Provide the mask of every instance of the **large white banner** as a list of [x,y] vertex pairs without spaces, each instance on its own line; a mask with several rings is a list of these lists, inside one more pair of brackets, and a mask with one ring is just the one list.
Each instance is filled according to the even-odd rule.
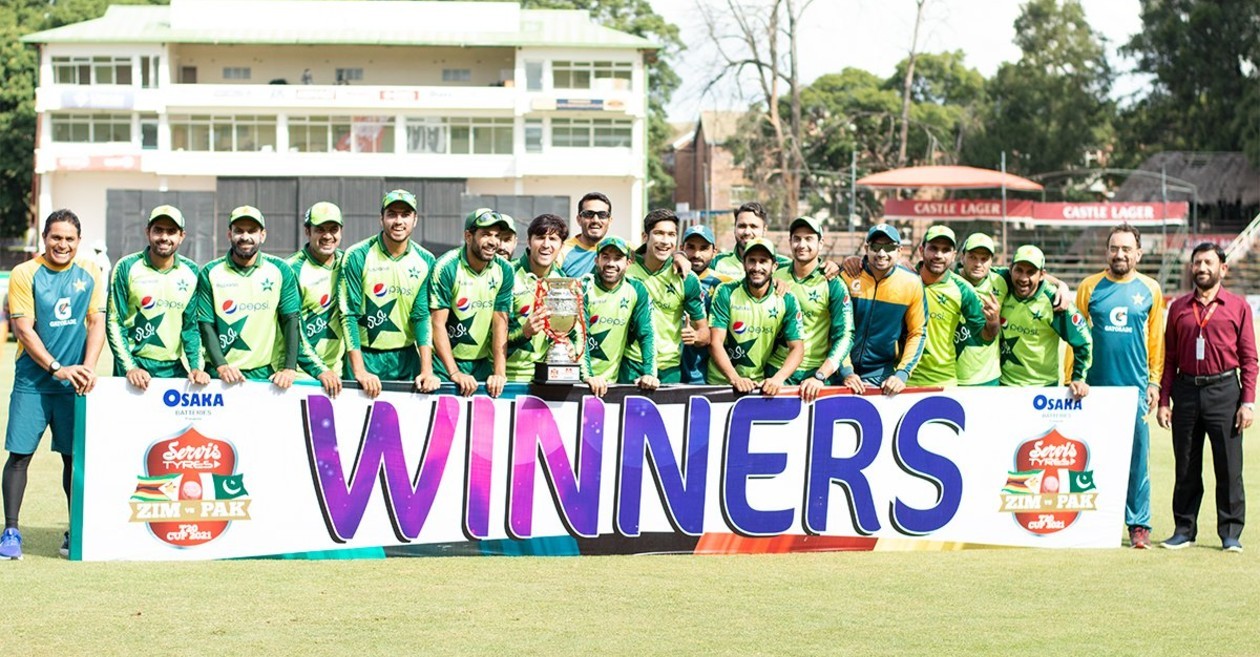
[[298,386],[284,393],[265,383],[196,387],[179,380],[155,380],[144,394],[120,379],[103,379],[89,396],[76,450],[72,557],[87,560],[192,560],[337,550],[343,555],[785,551],[804,549],[862,549],[952,543],[1042,547],[1114,547],[1119,545],[1137,400],[1133,388],[1093,388],[1086,399],[1074,402],[1063,388],[967,388],[905,393],[893,398],[832,393],[808,405],[793,397],[733,396],[726,388],[675,389],[644,396],[614,392],[602,401],[568,388],[539,389],[547,401],[519,385],[501,399],[385,392],[374,401],[352,389],[331,401],[316,387]]

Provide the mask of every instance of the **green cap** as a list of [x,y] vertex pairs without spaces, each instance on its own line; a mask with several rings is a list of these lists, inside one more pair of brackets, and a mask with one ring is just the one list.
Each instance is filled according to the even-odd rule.
[[479,228],[484,228],[498,225],[510,227],[515,232],[514,221],[509,215],[502,214],[490,209],[480,208],[466,215],[465,224],[465,230],[469,231],[473,231]]
[[987,249],[991,254],[996,253],[995,241],[988,235],[983,233],[971,233],[964,242],[961,251],[968,252],[980,248]]
[[822,230],[821,223],[817,218],[806,216],[800,216],[793,220],[789,227],[789,233],[794,232],[797,227],[803,226],[807,227],[820,236],[822,235]]
[[957,244],[956,236],[953,230],[947,226],[938,224],[930,227],[926,232],[924,236],[923,243],[925,244],[935,239],[941,238],[948,239],[953,246]]
[[614,248],[628,257],[631,256],[632,250],[624,239],[616,236],[605,236],[596,246],[596,254],[600,253],[606,248]]
[[160,218],[169,218],[176,224],[181,231],[185,229],[185,220],[180,210],[170,205],[161,205],[153,209],[149,216],[148,225],[150,225]]
[[745,260],[754,248],[761,248],[768,252],[772,259],[777,257],[775,248],[772,242],[764,238],[754,238],[745,244],[743,255]]
[[264,230],[266,227],[265,220],[261,211],[254,207],[246,205],[235,208],[230,214],[229,225],[243,219],[251,219],[257,222]]
[[339,225],[343,225],[343,221],[342,214],[338,206],[330,202],[317,202],[308,209],[305,215],[304,223],[308,226],[316,226],[331,222]]
[[1038,269],[1044,269],[1045,261],[1043,252],[1035,246],[1031,245],[1023,245],[1016,250],[1011,263],[1025,262],[1034,266]]
[[408,191],[400,189],[396,189],[387,193],[383,198],[381,206],[382,213],[390,205],[395,202],[402,202],[409,206],[414,211],[418,211],[418,204],[415,195]]

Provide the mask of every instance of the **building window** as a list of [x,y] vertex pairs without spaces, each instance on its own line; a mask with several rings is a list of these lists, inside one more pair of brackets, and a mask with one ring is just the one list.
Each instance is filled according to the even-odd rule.
[[132,59],[128,57],[97,56],[93,57],[83,56],[73,57],[52,57],[54,84],[90,85],[132,85]]
[[228,80],[251,80],[251,67],[223,67],[223,79]]
[[235,116],[211,115],[170,116],[171,144],[172,150],[223,152],[241,152],[274,151],[276,144],[276,120],[274,116],[239,115]]
[[394,123],[392,117],[302,116],[289,117],[290,150],[297,152],[327,152],[394,153]]
[[407,147],[409,153],[438,154],[513,154],[514,122],[512,118],[414,118],[407,121]]
[[543,121],[540,119],[525,119],[524,131],[525,153],[541,153],[543,150]]
[[543,88],[543,76],[544,66],[543,62],[535,61],[527,61],[525,64],[526,85],[527,91],[541,91]]
[[158,148],[158,128],[159,122],[156,115],[148,114],[141,114],[140,119],[141,143],[142,149],[151,150]]
[[557,89],[583,89],[630,90],[633,65],[628,62],[590,61],[556,61],[552,63],[553,79],[553,87]]
[[442,82],[471,82],[471,69],[443,69],[442,74]]
[[52,141],[60,143],[131,143],[131,114],[111,114],[99,113],[97,114],[54,114],[50,115],[51,125]]
[[141,56],[140,60],[141,88],[155,88],[158,86],[159,72],[161,58],[157,56]]
[[335,73],[335,79],[337,84],[348,84],[351,82],[359,82],[363,80],[363,68],[336,68]]
[[630,148],[632,140],[632,122],[627,120],[599,119],[557,119],[552,119],[552,146],[567,148]]

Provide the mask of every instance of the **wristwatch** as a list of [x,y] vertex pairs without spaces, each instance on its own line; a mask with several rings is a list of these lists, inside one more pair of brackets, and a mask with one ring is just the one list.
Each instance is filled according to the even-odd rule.
[[821,382],[826,382],[828,377],[824,376],[820,371],[816,371],[812,377]]
[[1256,403],[1244,403],[1240,406],[1249,410],[1254,410],[1255,404]]
[[48,367],[48,371],[50,374],[54,374],[62,368],[62,366],[57,360],[53,360]]

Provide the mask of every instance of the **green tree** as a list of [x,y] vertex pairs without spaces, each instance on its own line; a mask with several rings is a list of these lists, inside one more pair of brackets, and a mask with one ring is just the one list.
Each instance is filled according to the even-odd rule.
[[1246,151],[1253,163],[1260,164],[1260,0],[1140,0],[1143,27],[1121,50],[1137,59],[1136,70],[1154,77],[1151,92],[1124,111],[1120,138],[1122,163],[1135,166],[1151,153],[1165,150]]
[[1078,0],[1029,0],[1015,21],[1016,43],[1023,54],[1017,63],[1004,63],[986,85],[988,107],[984,117],[985,132],[963,145],[964,160],[984,166],[996,166],[1004,150],[1009,171],[1026,174],[1064,169],[1081,163],[1085,153],[1112,144],[1114,132],[1115,104],[1109,97],[1113,75],[1105,54],[1103,39],[1090,27]]

